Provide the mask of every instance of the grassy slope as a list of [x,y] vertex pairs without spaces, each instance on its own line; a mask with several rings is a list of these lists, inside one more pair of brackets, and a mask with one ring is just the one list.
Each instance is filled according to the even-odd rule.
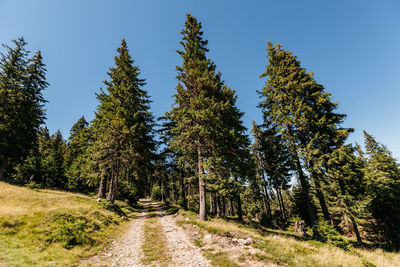
[[111,237],[116,233],[116,229],[124,226],[122,215],[128,217],[133,216],[134,210],[122,202],[117,202],[121,209],[116,212],[105,208],[105,203],[99,203],[93,198],[80,194],[49,190],[35,190],[14,186],[0,182],[0,262],[8,266],[30,266],[34,265],[45,266],[71,266],[78,265],[80,260],[97,252],[104,247]]
[[220,219],[211,219],[205,222],[199,221],[196,214],[180,210],[180,213],[185,217],[190,219],[189,221],[185,220],[179,221],[178,224],[191,224],[199,226],[202,229],[212,234],[219,234],[225,236],[232,236],[232,233],[243,233],[251,237],[256,241],[252,246],[259,249],[263,252],[253,255],[247,255],[255,260],[267,263],[274,263],[285,266],[389,266],[399,266],[400,260],[400,253],[391,253],[380,250],[354,249],[347,251],[330,245],[315,241],[298,240],[295,236],[288,232],[263,229],[263,231],[231,221],[227,221]]

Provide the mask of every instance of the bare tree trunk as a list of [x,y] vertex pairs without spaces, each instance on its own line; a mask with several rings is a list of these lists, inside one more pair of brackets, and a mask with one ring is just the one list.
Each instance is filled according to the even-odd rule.
[[116,197],[116,191],[117,187],[118,177],[117,171],[113,169],[112,172],[110,184],[109,190],[107,198],[108,202],[109,200],[113,205]]
[[162,179],[161,184],[161,192],[162,200],[160,201],[164,202],[164,184]]
[[282,210],[284,219],[287,219],[287,215],[285,207],[283,200],[283,198],[281,190],[278,190],[279,196],[280,194],[280,198],[282,205]]
[[265,195],[266,207],[267,210],[266,213],[269,217],[272,217],[272,214],[270,204],[270,200],[267,187],[266,182],[267,181],[263,180],[263,187]]
[[316,216],[314,210],[312,206],[310,197],[309,192],[309,185],[306,179],[301,166],[299,158],[296,155],[295,160],[295,162],[297,170],[299,177],[300,183],[305,201],[306,201],[306,206],[310,221],[312,225],[314,225],[316,221]]
[[213,214],[213,194],[211,191],[209,194],[209,203],[210,201],[209,209],[209,213],[212,214]]
[[318,178],[317,175],[313,174],[312,174],[316,191],[316,195],[319,201],[323,215],[325,220],[329,222],[333,225],[334,224],[329,213],[329,211],[327,207],[324,195]]
[[180,180],[181,188],[181,194],[182,202],[184,203],[182,203],[184,210],[187,210],[187,204],[186,193],[184,180],[185,176],[185,171],[186,170],[182,169],[181,174],[182,175],[182,179]]
[[101,175],[100,186],[99,184],[98,198],[104,199],[106,196],[106,188],[107,178],[106,173],[102,173]]
[[279,209],[281,214],[281,218],[284,219],[283,210],[281,201],[279,191],[276,187],[275,189],[276,191],[277,201],[278,199]]
[[222,213],[221,201],[221,197],[219,196],[215,197],[217,198],[217,217],[221,217]]
[[240,194],[238,194],[237,197],[237,206],[238,204],[237,210],[238,216],[238,220],[241,221],[243,220],[243,215],[241,201]]
[[353,216],[351,214],[349,215],[352,222],[353,226],[357,239],[357,243],[361,245],[362,244],[362,240],[359,232],[357,224]]
[[200,148],[198,148],[198,165],[199,185],[199,201],[200,206],[199,217],[201,221],[205,221],[207,219],[206,210],[206,206],[205,183],[203,177],[204,176],[203,159],[202,153]]
[[226,205],[226,198],[224,197],[222,197],[222,216],[225,217],[226,217],[226,210],[227,212]]
[[228,199],[230,200],[230,216],[233,216],[235,214],[234,209],[233,199],[232,198]]

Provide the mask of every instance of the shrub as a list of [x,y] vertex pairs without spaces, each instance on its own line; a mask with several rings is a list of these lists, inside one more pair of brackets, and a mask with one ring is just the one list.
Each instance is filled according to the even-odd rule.
[[77,245],[89,244],[93,242],[92,238],[90,236],[91,233],[96,230],[100,227],[98,225],[90,221],[86,218],[82,216],[75,216],[68,214],[60,214],[55,217],[54,222],[48,231],[48,235],[47,242],[58,242],[62,244],[65,248],[71,248]]
[[259,218],[260,224],[261,226],[268,227],[272,227],[273,223],[273,218],[269,216],[264,212],[261,212],[260,215],[260,220]]
[[335,227],[328,222],[322,219],[320,219],[315,225],[313,231],[318,234],[317,235],[319,240],[325,242],[329,243],[337,247],[339,247],[347,250],[348,249],[350,248],[350,243],[342,237],[340,233],[335,229]]
[[154,200],[160,201],[162,198],[161,190],[159,186],[158,185],[154,185],[151,192],[151,198]]

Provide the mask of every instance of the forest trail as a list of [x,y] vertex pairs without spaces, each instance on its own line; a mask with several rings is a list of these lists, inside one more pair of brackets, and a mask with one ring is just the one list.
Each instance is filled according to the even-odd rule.
[[[175,220],[175,216],[164,211],[156,202],[149,200],[139,200],[144,207],[141,213],[131,221],[127,231],[119,238],[114,240],[98,255],[92,257],[82,262],[82,266],[179,266],[210,266],[209,262],[202,254],[201,249],[195,246],[182,228],[176,225]],[[150,228],[151,233],[148,233]]]

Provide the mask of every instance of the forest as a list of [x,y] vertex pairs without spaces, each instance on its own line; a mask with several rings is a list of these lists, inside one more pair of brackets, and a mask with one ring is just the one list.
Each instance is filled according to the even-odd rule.
[[181,58],[181,64],[176,66],[177,82],[173,106],[157,119],[151,112],[151,96],[143,88],[146,82],[123,38],[103,86],[95,96],[99,103],[90,122],[83,115],[71,128],[67,139],[58,131],[52,134],[46,127],[46,102],[43,93],[49,85],[46,79],[46,67],[40,51],[33,54],[26,49],[27,43],[22,36],[6,45],[0,59],[0,181],[37,188],[48,188],[82,193],[109,201],[114,206],[116,200],[122,199],[134,205],[139,198],[147,197],[179,206],[183,209],[196,212],[202,221],[217,217],[242,222],[256,222],[261,226],[273,229],[290,229],[299,234],[344,248],[351,246],[347,238],[354,238],[354,246],[370,245],[397,252],[400,248],[400,166],[388,148],[371,134],[364,131],[364,144],[352,144],[347,140],[354,130],[343,126],[346,115],[337,112],[339,103],[333,102],[331,95],[301,63],[294,54],[278,43],[267,42],[265,69],[256,75],[266,83],[258,90],[260,102],[254,103],[262,112],[262,123],[252,122],[252,129],[246,129],[243,122],[243,113],[237,108],[237,92],[228,86],[229,81],[224,81],[215,63],[208,56],[207,40],[203,38],[202,23],[187,13],[177,52]]

